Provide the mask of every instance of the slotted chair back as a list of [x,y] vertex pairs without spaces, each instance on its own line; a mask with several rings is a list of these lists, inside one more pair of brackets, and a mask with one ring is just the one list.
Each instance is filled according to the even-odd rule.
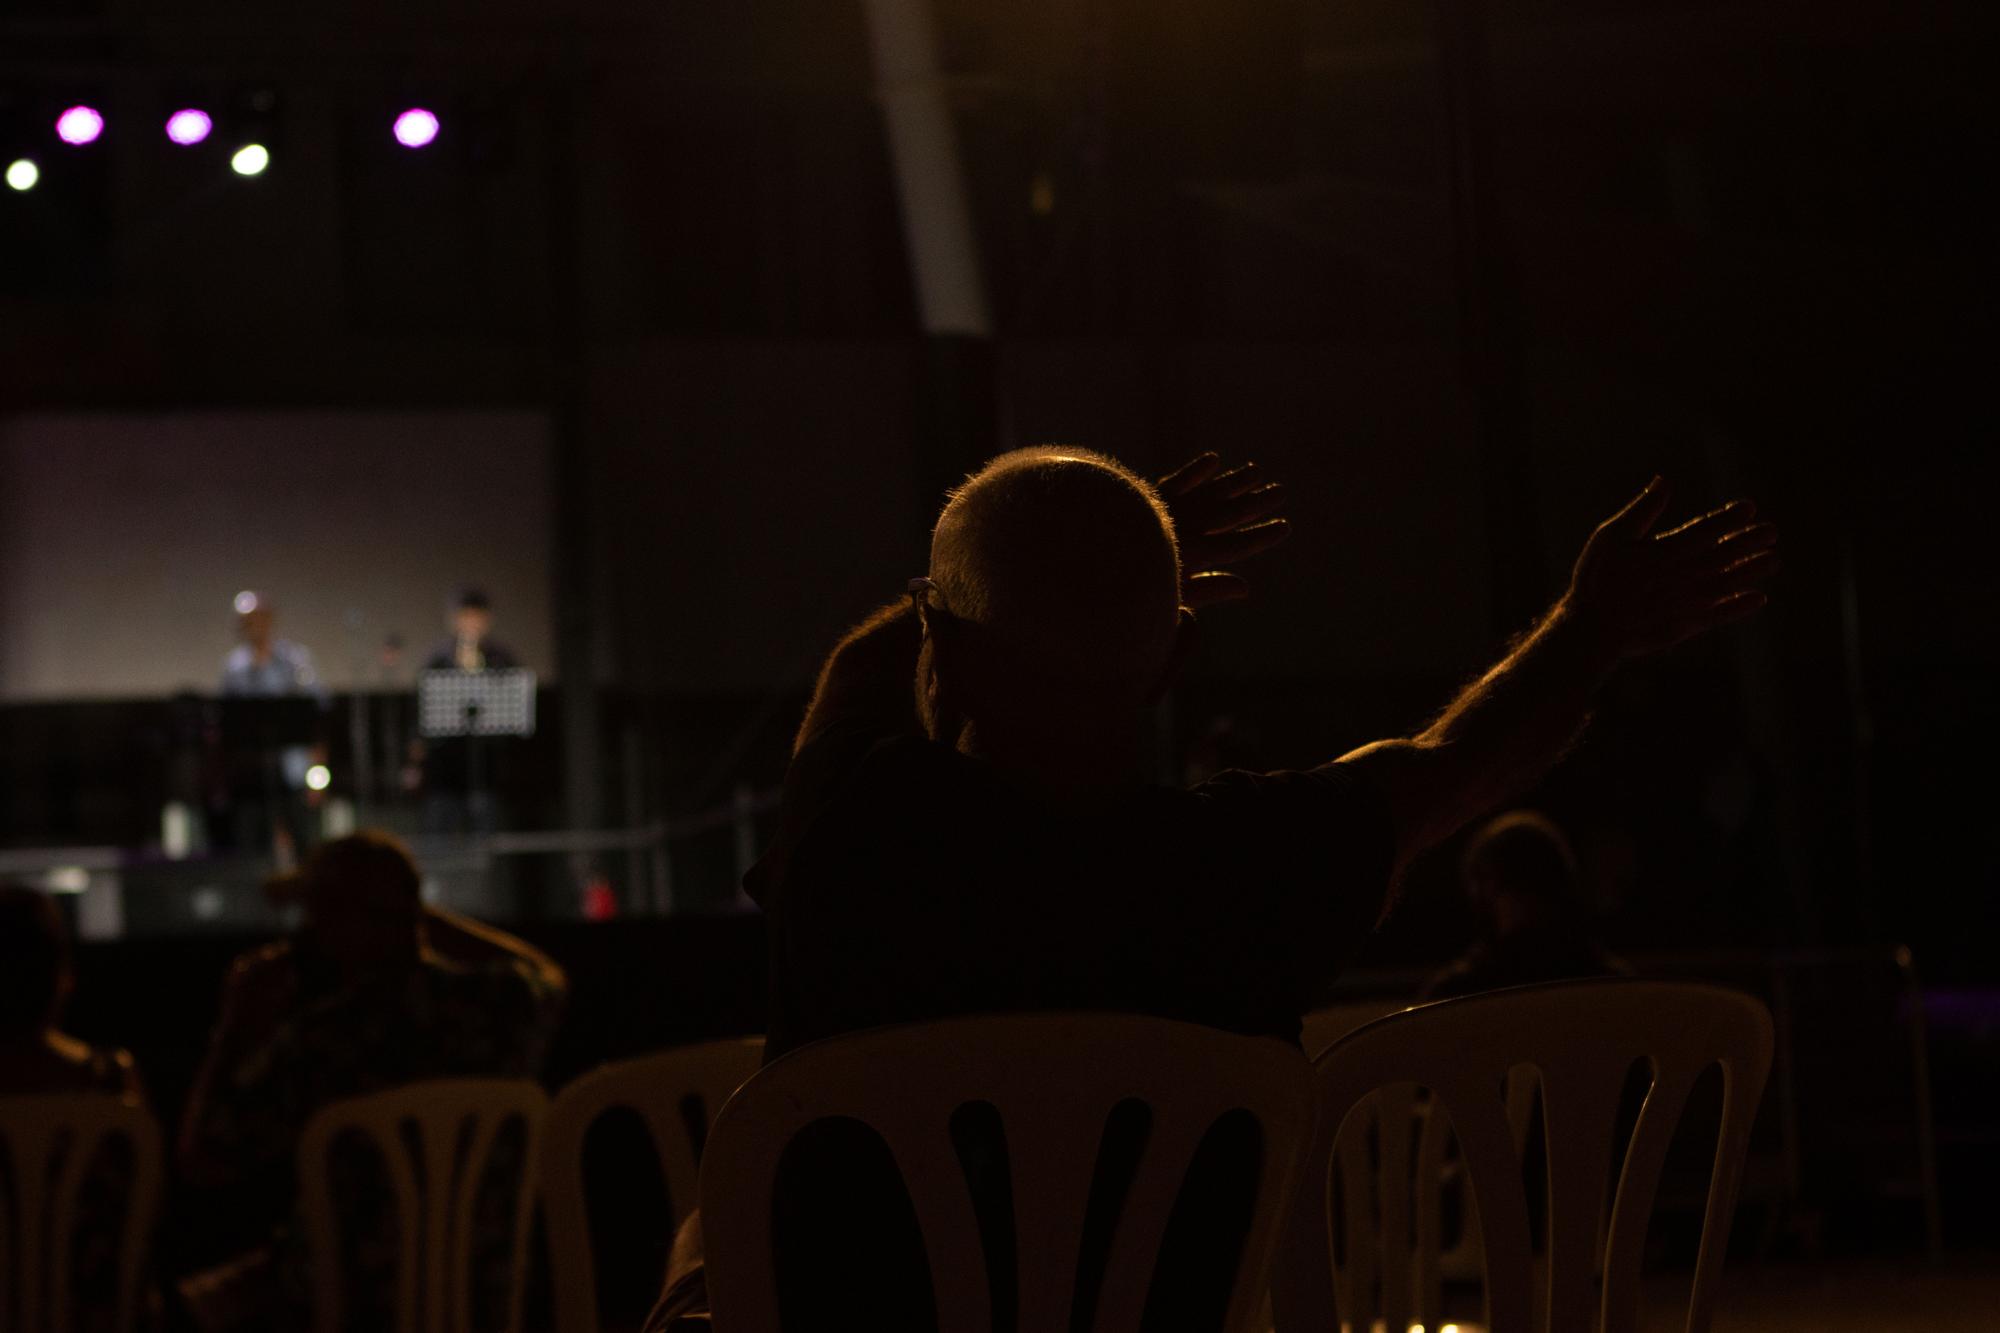
[[1298,1151],[1311,1127],[1310,1067],[1296,1049],[1279,1041],[1236,1036],[1189,1024],[1122,1015],[1043,1014],[957,1020],[882,1029],[817,1043],[769,1064],[738,1092],[716,1121],[701,1172],[701,1201],[709,1292],[717,1328],[725,1333],[773,1333],[779,1325],[772,1243],[772,1203],[780,1156],[799,1131],[828,1117],[856,1119],[879,1133],[906,1185],[928,1257],[941,1331],[990,1333],[991,1298],[974,1205],[950,1135],[952,1116],[967,1104],[990,1104],[1005,1130],[1015,1213],[1019,1327],[1023,1333],[1068,1330],[1087,1205],[1107,1120],[1119,1105],[1136,1099],[1151,1108],[1151,1127],[1112,1237],[1093,1324],[1098,1333],[1137,1330],[1168,1217],[1195,1151],[1217,1119],[1236,1110],[1253,1115],[1263,1138],[1253,1217],[1237,1269],[1225,1330],[1245,1330],[1256,1313]]
[[1302,1020],[1301,1044],[1308,1059],[1315,1058],[1343,1037],[1372,1021],[1403,1010],[1406,1006],[1401,1000],[1379,999],[1348,1001],[1323,1007],[1307,1013]]
[[370,1141],[384,1164],[398,1214],[397,1333],[470,1333],[474,1219],[478,1193],[503,1128],[518,1120],[526,1137],[512,1227],[507,1329],[519,1327],[527,1239],[535,1192],[534,1172],[547,1105],[546,1095],[531,1081],[501,1079],[442,1079],[411,1083],[379,1093],[335,1102],[313,1115],[302,1132],[298,1161],[302,1220],[310,1252],[315,1333],[337,1333],[345,1327],[345,1256],[341,1254],[340,1221],[332,1189],[330,1159],[338,1139],[354,1133]]
[[[1645,1234],[1670,1141],[1695,1082],[1712,1065],[1723,1070],[1724,1105],[1686,1326],[1693,1333],[1709,1328],[1748,1136],[1772,1057],[1769,1011],[1754,997],[1712,986],[1617,980],[1555,983],[1451,1000],[1392,1015],[1352,1033],[1315,1061],[1320,1116],[1275,1270],[1273,1295],[1279,1333],[1329,1333],[1344,1324],[1365,1329],[1378,1315],[1388,1327],[1435,1326],[1438,1310],[1410,1311],[1411,1291],[1436,1291],[1436,1277],[1412,1266],[1436,1260],[1438,1183],[1448,1141],[1455,1135],[1481,1235],[1491,1333],[1633,1332]],[[1521,1128],[1534,1082],[1541,1087],[1548,1165],[1546,1268],[1537,1269],[1522,1171]],[[1627,1074],[1643,1062],[1652,1081],[1628,1145],[1613,1143]],[[1335,1164],[1341,1171],[1347,1257],[1336,1256],[1332,1189]],[[1607,1233],[1602,1226],[1615,1148],[1624,1149]],[[1422,1089],[1431,1100],[1421,1131],[1412,1128]]]
[[[1473,1224],[1469,1199],[1460,1214],[1462,1224],[1447,1250],[1443,1233],[1444,1197],[1463,1182],[1446,1174],[1454,1158],[1447,1120],[1430,1129],[1429,1099],[1420,1097],[1406,1107],[1425,1167],[1417,1179],[1428,1182],[1437,1196],[1415,1211],[1424,1222],[1411,1249],[1382,1248],[1372,1227],[1347,1236],[1342,1278],[1355,1283],[1378,1279],[1389,1291],[1401,1293],[1416,1283],[1410,1300],[1391,1295],[1380,1305],[1388,1328],[1404,1328],[1416,1323],[1437,1328],[1444,1278],[1477,1275],[1483,1264],[1477,1227]],[[1410,1007],[1395,999],[1345,1001],[1309,1012],[1302,1021],[1302,1047],[1314,1059],[1361,1026]],[[1518,1151],[1524,1148],[1534,1095],[1534,1079],[1525,1075],[1508,1079],[1506,1101]],[[1372,1097],[1357,1112],[1373,1122],[1381,1108]],[[1365,1143],[1366,1133],[1358,1128],[1348,1150],[1352,1154]],[[1411,1145],[1411,1138],[1392,1139],[1390,1147]],[[1338,1158],[1333,1169],[1343,1170]]]
[[763,1038],[753,1037],[688,1046],[604,1065],[565,1087],[550,1106],[541,1159],[541,1187],[558,1333],[598,1333],[599,1323],[595,1268],[583,1176],[583,1151],[590,1130],[605,1113],[621,1108],[636,1112],[647,1128],[666,1183],[672,1224],[677,1228],[697,1203],[699,1163],[707,1129],[730,1096],[756,1071],[762,1059]]
[[84,1187],[95,1158],[112,1139],[125,1139],[130,1151],[116,1269],[115,1327],[122,1332],[134,1326],[141,1279],[161,1196],[161,1138],[158,1123],[143,1106],[113,1095],[103,1093],[0,1097],[0,1150],[5,1153],[13,1197],[0,1201],[0,1329],[8,1333],[67,1333],[73,1325],[73,1249]]

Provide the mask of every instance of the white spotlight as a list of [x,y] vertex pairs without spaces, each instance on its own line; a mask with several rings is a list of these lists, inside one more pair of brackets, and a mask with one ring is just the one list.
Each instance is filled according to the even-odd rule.
[[30,159],[20,158],[10,163],[5,172],[5,179],[8,186],[18,192],[25,192],[34,188],[38,182],[40,173],[37,164]]
[[252,177],[262,174],[267,168],[270,161],[270,155],[267,149],[260,144],[252,143],[239,148],[231,157],[231,167],[238,175]]

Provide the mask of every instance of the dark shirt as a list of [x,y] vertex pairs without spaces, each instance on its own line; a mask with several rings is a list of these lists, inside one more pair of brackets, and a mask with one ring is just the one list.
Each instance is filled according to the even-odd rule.
[[[267,1294],[281,1306],[262,1311],[263,1327],[282,1330],[306,1327],[308,1258],[300,1231],[286,1223],[294,1203],[292,1166],[303,1126],[315,1112],[336,1101],[424,1079],[461,1077],[532,1078],[538,1073],[560,1011],[560,984],[517,958],[472,964],[428,956],[407,972],[313,991],[262,1041],[219,1070],[207,1100],[197,1108],[191,1137],[203,1157],[228,1164],[235,1178],[249,1182],[236,1206],[262,1214],[275,1231],[279,1289]],[[336,1147],[331,1173],[347,1254],[357,1257],[347,1271],[349,1327],[390,1327],[394,1320],[395,1192],[377,1154],[348,1142]],[[511,1133],[498,1146],[476,1193],[472,1264],[475,1302],[485,1313],[504,1308],[511,1260],[508,1201],[526,1176],[525,1150]]]
[[[508,648],[488,638],[480,643],[481,669],[492,670],[504,670],[519,667],[519,659]],[[459,670],[457,656],[457,639],[447,636],[434,645],[424,664],[424,670]]]
[[[1392,875],[1394,842],[1384,799],[1337,764],[1308,772],[1220,774],[1188,790],[1140,787],[1085,813],[1057,811],[1010,787],[985,764],[919,738],[831,730],[800,751],[787,777],[779,840],[745,882],[770,919],[772,1001],[766,1059],[811,1041],[872,1026],[980,1013],[1040,1010],[1109,1010],[1154,1015],[1297,1042],[1302,1017],[1374,925]],[[926,1327],[931,1319],[927,1284],[894,1276],[923,1265],[905,1197],[867,1174],[881,1155],[829,1128],[816,1150],[802,1138],[782,1178],[776,1216],[782,1296],[789,1322],[835,1324],[865,1307],[880,1327]],[[1205,1189],[1194,1171],[1166,1242],[1147,1326],[1196,1328],[1216,1323],[1247,1217],[1249,1167],[1240,1153],[1222,1152]],[[981,1175],[1005,1183],[1004,1145],[966,1152],[975,1198],[992,1205]],[[1109,1140],[1094,1196],[1119,1190],[1119,1152]],[[1101,1253],[1113,1214],[1086,1230]],[[988,1264],[1010,1272],[1011,1238]]]
[[241,1175],[289,1165],[306,1119],[329,1103],[418,1080],[451,1077],[533,1077],[538,1071],[559,1011],[561,994],[552,982],[524,963],[510,958],[474,966],[428,955],[417,966],[394,976],[368,978],[303,997],[296,1011],[275,1025],[268,1037],[219,1071],[192,1135],[205,1156],[232,1164]]

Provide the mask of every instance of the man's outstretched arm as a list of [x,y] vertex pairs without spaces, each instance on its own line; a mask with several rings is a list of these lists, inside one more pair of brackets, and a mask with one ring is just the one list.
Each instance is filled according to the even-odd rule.
[[1338,760],[1386,794],[1397,837],[1397,869],[1478,815],[1526,789],[1563,754],[1582,729],[1598,689],[1622,661],[1656,652],[1760,609],[1767,599],[1755,586],[1776,570],[1775,528],[1755,522],[1748,502],[1732,503],[1663,534],[1652,531],[1667,503],[1668,489],[1657,477],[1638,497],[1594,532],[1575,565],[1569,589],[1501,661],[1458,695],[1433,724],[1415,737],[1375,742]]

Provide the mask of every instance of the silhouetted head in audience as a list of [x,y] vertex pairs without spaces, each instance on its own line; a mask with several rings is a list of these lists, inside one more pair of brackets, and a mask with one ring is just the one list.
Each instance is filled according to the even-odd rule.
[[1465,891],[1483,932],[1490,938],[1501,939],[1521,931],[1549,925],[1571,923],[1581,915],[1581,880],[1576,858],[1565,835],[1548,818],[1534,811],[1520,810],[1501,815],[1480,828],[1468,845],[1460,865]]
[[482,589],[470,586],[458,589],[450,603],[450,627],[454,638],[463,643],[474,645],[482,644],[492,628],[493,614],[490,599]]
[[234,599],[239,635],[260,657],[268,652],[273,638],[275,611],[269,600],[258,593],[246,591],[238,594]]
[[299,887],[313,948],[326,963],[349,975],[397,970],[415,964],[421,953],[420,874],[408,850],[394,836],[378,831],[363,831],[326,842],[314,851],[300,873]]
[[53,1025],[72,986],[69,940],[54,903],[45,894],[20,885],[0,885],[0,1041],[16,1041],[37,1037]]
[[1058,795],[1083,794],[1143,777],[1152,709],[1190,640],[1179,598],[1179,556],[1171,519],[1152,486],[1112,460],[1084,450],[1041,446],[999,456],[952,494],[933,531],[928,586],[919,593],[925,640],[918,685],[921,714],[931,737],[987,759],[1019,779]]

